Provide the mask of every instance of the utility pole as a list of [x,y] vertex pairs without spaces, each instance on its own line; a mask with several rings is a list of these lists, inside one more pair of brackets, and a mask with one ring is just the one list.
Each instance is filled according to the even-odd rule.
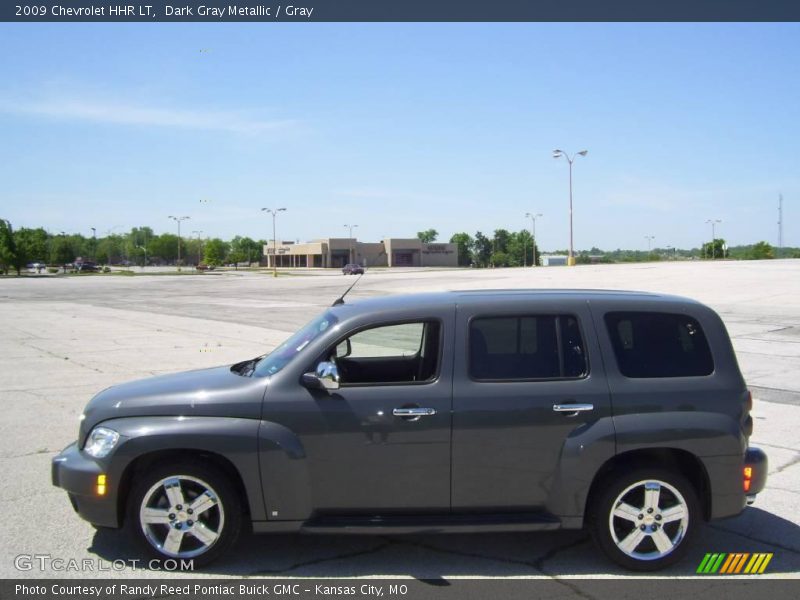
[[201,234],[203,233],[203,230],[193,230],[192,233],[197,235],[198,245],[198,266],[201,262],[202,244]]
[[285,211],[288,209],[284,208],[272,209],[266,208],[262,208],[261,211],[270,213],[272,215],[273,227],[273,255],[272,259],[273,265],[273,277],[277,278],[277,249],[276,226],[276,217],[278,212]]
[[570,238],[568,262],[568,266],[574,266],[575,264],[573,245],[573,207],[572,174],[572,168],[574,160],[579,156],[585,157],[589,151],[583,150],[574,154],[570,157],[567,153],[559,149],[553,150],[553,158],[565,158],[569,164],[569,220]]
[[783,199],[782,194],[779,194],[778,209],[778,251],[777,256],[778,258],[782,257],[783,239],[783,222],[782,211]]
[[177,270],[181,272],[181,232],[180,234],[181,221],[190,219],[190,217],[188,216],[174,217],[176,216],[168,216],[168,218],[173,220],[177,222],[178,240],[178,247]]
[[[706,224],[711,224],[712,234],[711,246],[712,254],[712,260],[716,259],[715,258],[715,228],[716,224],[723,222],[719,219],[707,219]],[[723,257],[724,259],[724,254]]]
[[526,217],[531,219],[532,225],[532,243],[533,247],[532,251],[533,257],[532,267],[537,267],[536,244],[535,238],[536,232],[536,219],[544,215],[540,213],[526,213]]

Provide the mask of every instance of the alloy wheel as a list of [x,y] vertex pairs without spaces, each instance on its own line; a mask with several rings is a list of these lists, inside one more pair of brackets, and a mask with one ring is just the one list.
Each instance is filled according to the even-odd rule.
[[225,511],[217,493],[208,483],[196,477],[185,475],[174,475],[160,480],[145,493],[139,509],[139,523],[146,539],[156,550],[165,555],[175,558],[192,558],[206,553],[219,539],[225,524]]
[[637,560],[649,561],[661,559],[673,552],[684,538],[689,526],[689,510],[686,500],[675,487],[663,481],[653,479],[639,481],[625,488],[617,497],[613,504],[609,515],[608,524],[611,537],[618,549],[626,555]]

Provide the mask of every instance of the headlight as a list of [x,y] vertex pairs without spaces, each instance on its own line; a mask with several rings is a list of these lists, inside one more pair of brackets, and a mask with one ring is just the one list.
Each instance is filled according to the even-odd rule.
[[95,458],[105,458],[116,445],[119,439],[119,435],[116,431],[103,427],[95,427],[89,435],[84,447],[84,451],[91,456]]

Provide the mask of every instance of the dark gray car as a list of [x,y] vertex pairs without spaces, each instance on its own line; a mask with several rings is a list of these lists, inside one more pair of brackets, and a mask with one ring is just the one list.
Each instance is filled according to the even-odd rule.
[[158,556],[193,559],[198,566],[228,550],[245,524],[256,532],[379,533],[518,531],[588,528],[606,555],[626,568],[656,570],[680,559],[705,520],[735,516],[765,487],[767,456],[747,443],[752,431],[751,400],[722,320],[710,308],[688,299],[638,292],[492,290],[385,297],[336,305],[322,313],[270,354],[234,365],[158,377],[112,387],[93,397],[83,413],[78,440],[53,460],[52,482],[66,490],[77,513],[97,526],[124,528]]

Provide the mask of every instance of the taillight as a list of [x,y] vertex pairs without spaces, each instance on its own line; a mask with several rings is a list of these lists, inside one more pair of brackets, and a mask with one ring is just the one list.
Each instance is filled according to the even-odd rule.
[[752,467],[747,466],[743,468],[743,488],[745,492],[749,492],[751,487],[752,481]]

